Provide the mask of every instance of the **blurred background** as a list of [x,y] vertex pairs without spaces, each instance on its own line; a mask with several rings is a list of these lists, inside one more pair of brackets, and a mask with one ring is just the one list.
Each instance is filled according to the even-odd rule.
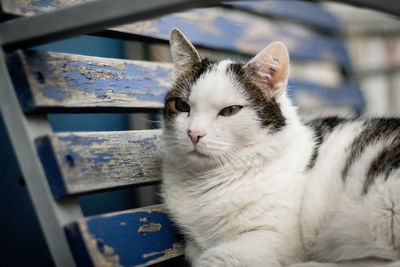
[[[346,5],[329,3],[294,3],[290,10],[286,4],[292,1],[265,1],[265,10],[261,10],[259,6],[247,7],[250,15],[259,16],[262,12],[263,25],[271,32],[278,28],[282,31],[293,32],[302,38],[314,38],[320,43],[335,39],[342,50],[342,44],[351,61],[341,61],[312,59],[312,55],[305,56],[295,42],[283,40],[293,52],[289,93],[299,108],[301,115],[306,118],[322,115],[342,115],[346,116],[361,115],[400,115],[400,20],[387,14]],[[52,262],[38,224],[25,184],[14,155],[4,124],[0,116],[0,215],[0,254],[2,259],[0,266],[52,266]],[[38,47],[32,49],[106,57],[170,62],[169,48],[166,41],[171,27],[167,23],[164,35],[158,40],[145,45],[136,41],[125,41],[95,36],[83,36]],[[158,114],[144,114],[87,114],[83,116],[70,114],[50,114],[49,118],[54,131],[99,131],[158,128]],[[160,202],[151,192],[157,191],[156,186],[147,186],[139,190],[134,188],[79,197],[84,214],[89,215],[132,208]],[[201,54],[216,59],[230,57],[236,60],[246,60],[252,57],[251,53],[237,55],[228,50],[214,49],[205,49],[200,45]],[[138,31],[155,27],[156,21],[149,21],[129,25]],[[208,28],[200,11],[189,16],[204,28]],[[188,28],[183,31],[191,41],[199,36]],[[245,8],[239,4],[236,6],[222,7],[231,12]],[[321,17],[312,23],[304,20],[313,15]],[[323,94],[313,93],[321,89],[325,90]],[[177,17],[188,17],[188,14],[178,14]],[[39,12],[33,11],[24,15],[33,15]],[[46,1],[38,1],[44,4],[40,8],[46,6]],[[20,257],[21,249],[26,256]],[[282,14],[292,13],[288,18]],[[307,81],[307,85],[298,81]],[[73,4],[80,1],[69,1]],[[316,14],[315,7],[319,10]],[[275,36],[270,36],[273,41]]]
[[322,5],[335,16],[340,23],[343,36],[353,63],[351,77],[358,85],[366,102],[366,106],[364,112],[369,115],[400,115],[400,25],[400,19],[368,9],[364,9],[341,4],[329,3]]

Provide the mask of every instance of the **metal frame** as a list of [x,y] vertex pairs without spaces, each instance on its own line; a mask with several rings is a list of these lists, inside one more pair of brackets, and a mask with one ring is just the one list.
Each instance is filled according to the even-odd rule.
[[[100,0],[31,17],[23,17],[0,23],[0,109],[23,174],[25,178],[33,204],[53,258],[57,266],[64,266],[68,267],[76,266],[68,245],[63,228],[66,224],[84,217],[76,199],[67,199],[55,200],[51,193],[34,145],[34,141],[37,137],[52,133],[51,127],[45,116],[24,115],[21,109],[9,75],[6,63],[6,52],[21,48],[29,47],[83,34],[100,32],[106,28],[126,23],[152,18],[174,12],[197,7],[216,6],[220,1],[214,0]],[[372,0],[336,0],[336,1],[376,8],[400,16],[400,6],[395,2],[399,0],[384,0],[380,1]]]
[[20,48],[24,48],[79,35],[99,32],[108,27],[120,25],[126,23],[149,19],[174,12],[182,11],[189,8],[213,6],[217,5],[220,1],[212,0],[110,0],[100,0],[58,10],[52,12],[30,17],[23,17],[7,21],[0,25],[0,43],[6,51],[11,51]]
[[0,24],[0,110],[3,118],[24,177],[43,232],[53,259],[57,266],[72,267],[76,266],[64,232],[64,226],[72,222],[80,220],[84,217],[79,204],[76,198],[55,200],[51,192],[35,147],[35,139],[40,136],[52,134],[52,129],[45,115],[25,115],[20,106],[7,68],[6,53],[15,50],[83,34],[93,33],[104,30],[104,28],[135,21],[143,20],[194,7],[201,7],[217,5],[220,1],[210,0],[100,0],[40,15],[13,19]]
[[70,222],[78,220],[83,217],[80,207],[76,199],[68,199],[55,201],[51,193],[34,145],[34,140],[38,137],[47,134],[51,134],[52,130],[46,116],[25,116],[22,112],[10,78],[7,70],[5,53],[0,50],[0,109],[19,163],[22,172],[28,187],[30,196],[37,214],[50,251],[57,266],[75,266],[73,258],[68,246],[63,227]]

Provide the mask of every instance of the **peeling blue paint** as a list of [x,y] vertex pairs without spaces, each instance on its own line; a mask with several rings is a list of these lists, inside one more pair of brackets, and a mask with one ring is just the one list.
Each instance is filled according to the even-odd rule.
[[[114,155],[111,153],[92,152],[89,156],[82,156],[82,154],[76,152],[70,148],[68,148],[64,157],[64,160],[67,161],[67,165],[74,168],[76,160],[77,161],[81,161],[83,160],[87,161],[92,162],[91,168],[101,168],[101,167],[103,163],[107,163],[114,159]],[[88,170],[87,168],[84,168],[79,171],[82,173]]]
[[35,7],[54,7],[55,5],[54,0],[33,0],[32,2],[31,0],[31,5]]
[[[126,151],[111,150],[113,141],[111,137],[104,138],[92,136],[82,136],[75,134],[69,134],[65,136],[58,136],[59,146],[62,150],[63,163],[70,168],[76,168],[79,173],[83,175],[92,175],[100,171],[108,166],[119,167],[124,169],[129,177],[152,178],[148,176],[150,169],[145,169],[142,163],[135,160],[136,156],[132,158],[126,155]],[[150,151],[156,151],[158,146],[158,136],[152,136],[137,140],[126,140],[125,144],[137,151],[132,153],[150,153]]]
[[58,63],[55,67],[48,64],[50,55],[46,52],[32,51],[26,51],[26,60],[33,77],[42,77],[38,82],[37,90],[46,98],[54,100],[61,103],[71,96],[71,90],[83,91],[92,94],[99,99],[110,99],[113,94],[122,94],[138,101],[153,101],[162,104],[171,83],[172,85],[172,66],[159,66],[149,67],[127,62],[123,64],[121,68],[104,65],[100,65],[100,63],[91,63],[76,61],[66,61]]
[[93,169],[98,169],[102,167],[102,165],[91,165],[90,168]]
[[128,143],[131,143],[139,145],[142,149],[149,150],[153,150],[157,149],[157,146],[155,142],[158,138],[157,136],[152,136],[154,137],[149,137],[138,140],[129,140]]
[[97,96],[96,97],[96,98],[101,99],[111,99],[111,97],[106,95],[99,95]]
[[124,160],[123,160],[118,164],[122,167],[128,167],[138,169],[138,168],[142,169],[142,165],[138,163],[130,161]]
[[[107,217],[98,217],[92,218],[87,221],[87,225],[88,233],[98,240],[102,244],[96,249],[105,257],[112,257],[117,254],[119,258],[119,264],[123,266],[135,266],[156,259],[165,255],[164,251],[168,249],[172,249],[174,243],[178,243],[180,240],[172,223],[166,214],[159,211],[152,211],[151,213],[147,212],[138,212]],[[157,231],[148,231],[142,236],[143,232],[139,231],[140,227],[150,223],[159,223],[162,227]],[[110,255],[105,253],[104,246],[108,246],[114,249],[114,254]],[[154,252],[162,252],[158,254],[150,255]],[[121,228],[121,222],[126,226]],[[142,256],[148,254],[147,258]],[[142,220],[146,216],[146,221]]]
[[45,13],[45,12],[39,9],[29,8],[20,8],[20,10],[23,14],[32,13],[36,14],[36,15]]
[[328,12],[320,5],[316,3],[312,3],[301,1],[296,1],[292,0],[283,2],[279,1],[257,2],[240,2],[232,3],[232,5],[241,7],[245,9],[249,9],[257,12],[269,15],[278,16],[284,18],[291,19],[301,23],[307,24],[319,28],[321,28],[332,31],[336,31],[340,30],[339,24],[336,18],[332,14]]
[[[171,74],[172,68],[165,68],[158,66],[154,69],[151,69],[135,64],[124,63],[124,68],[119,68],[108,66],[100,66],[96,64],[91,64],[83,62],[73,61],[57,64],[62,69],[68,68],[61,74],[69,87],[74,90],[78,90],[96,94],[98,98],[110,98],[107,93],[116,93],[125,94],[140,101],[148,101],[163,102],[169,87],[164,84],[172,84]],[[54,91],[61,91],[66,90],[63,88],[55,88]],[[162,79],[163,84],[160,83]]]
[[114,154],[108,153],[97,153],[95,152],[90,154],[93,156],[82,158],[85,160],[92,161],[96,163],[105,163],[109,162],[114,159]]
[[[248,34],[257,22],[246,19],[240,20],[235,20],[222,13],[210,19],[206,10],[201,10],[197,9],[186,12],[186,14],[192,14],[196,17],[203,17],[210,20],[204,23],[213,26],[213,31],[207,31],[202,24],[195,20],[187,19],[190,15],[183,17],[177,15],[165,16],[153,21],[147,29],[140,30],[141,34],[157,37],[163,39],[168,39],[171,28],[179,28],[194,44],[226,50],[243,52],[244,53],[255,54],[271,42],[278,40],[284,41],[289,40],[287,43],[292,58],[299,60],[327,60],[336,62],[346,68],[350,67],[350,60],[343,43],[340,40],[326,36],[315,34],[310,31],[309,33],[299,32],[297,28],[291,27],[284,24],[273,24],[273,26],[266,28],[263,34],[253,35]],[[246,48],[241,47],[239,43],[246,43]],[[153,31],[157,28],[157,32]]]
[[44,97],[52,99],[60,102],[66,98],[67,96],[67,95],[64,91],[60,90],[54,90],[54,86],[50,85],[46,85],[44,86],[38,86],[38,90],[42,93]]
[[76,135],[74,134],[70,134],[72,135],[64,136],[59,136],[58,139],[60,142],[64,142],[68,144],[68,146],[85,146],[89,147],[93,145],[94,143],[99,144],[110,141],[108,139],[104,138],[89,137]]
[[[247,29],[245,24],[232,24],[232,22],[223,17],[216,17],[212,25],[216,28],[211,32],[205,31],[201,24],[196,21],[192,21],[178,16],[165,16],[153,22],[151,27],[149,27],[149,30],[144,29],[141,33],[152,36],[156,35],[163,38],[167,39],[172,28],[176,28],[179,24],[179,29],[186,35],[191,42],[203,45],[235,51],[237,50],[236,44],[237,40],[243,36],[243,32]],[[189,14],[193,14],[197,17],[207,17],[207,12],[204,10],[193,10],[188,12]],[[151,28],[157,28],[158,33],[154,33]]]

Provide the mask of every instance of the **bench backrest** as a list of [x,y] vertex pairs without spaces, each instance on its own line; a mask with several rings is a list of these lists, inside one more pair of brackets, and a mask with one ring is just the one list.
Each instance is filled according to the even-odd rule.
[[[168,15],[172,11],[207,5],[216,5],[218,1],[169,1],[168,5],[160,1],[43,1],[8,1],[0,2],[4,20],[0,25],[1,44],[0,65],[1,112],[5,122],[47,242],[57,266],[146,266],[182,255],[182,241],[161,205],[87,217],[83,215],[75,196],[86,194],[160,182],[159,153],[161,138],[161,130],[53,133],[45,115],[51,113],[81,113],[158,112],[163,106],[164,97],[171,83],[172,64],[167,63],[114,59],[19,49],[81,34],[90,34],[128,40],[167,44],[170,30],[175,27],[181,29],[194,44],[212,54],[230,54],[244,59],[252,56],[272,41],[279,40],[287,44],[294,67],[293,74],[289,82],[290,95],[306,114],[318,110],[360,112],[364,106],[359,91],[341,74],[350,71],[351,64],[343,42],[337,35],[339,28],[335,18],[316,4],[294,1],[225,3],[213,8],[192,10]],[[328,70],[318,82],[312,72],[315,68]],[[155,19],[117,26],[119,24],[149,18]],[[63,18],[76,14],[74,23]],[[19,34],[14,31],[23,26],[26,32]],[[109,10],[111,2],[116,10]],[[85,12],[92,12],[84,17]]]

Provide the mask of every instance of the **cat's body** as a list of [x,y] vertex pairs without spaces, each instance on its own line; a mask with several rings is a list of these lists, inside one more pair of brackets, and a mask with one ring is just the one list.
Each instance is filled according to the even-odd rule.
[[165,156],[163,162],[163,197],[172,218],[185,235],[186,243],[186,255],[194,266],[283,266],[308,261],[354,263],[367,264],[364,260],[372,259],[393,261],[400,258],[400,172],[396,170],[400,165],[400,152],[396,152],[400,146],[400,121],[395,119],[356,120],[332,118],[316,120],[307,124],[301,122],[285,93],[288,70],[288,58],[286,49],[280,44],[274,44],[265,49],[246,65],[225,61],[213,63],[200,59],[196,51],[180,32],[174,30],[171,36],[171,46],[178,75],[174,86],[167,96],[164,117]]

